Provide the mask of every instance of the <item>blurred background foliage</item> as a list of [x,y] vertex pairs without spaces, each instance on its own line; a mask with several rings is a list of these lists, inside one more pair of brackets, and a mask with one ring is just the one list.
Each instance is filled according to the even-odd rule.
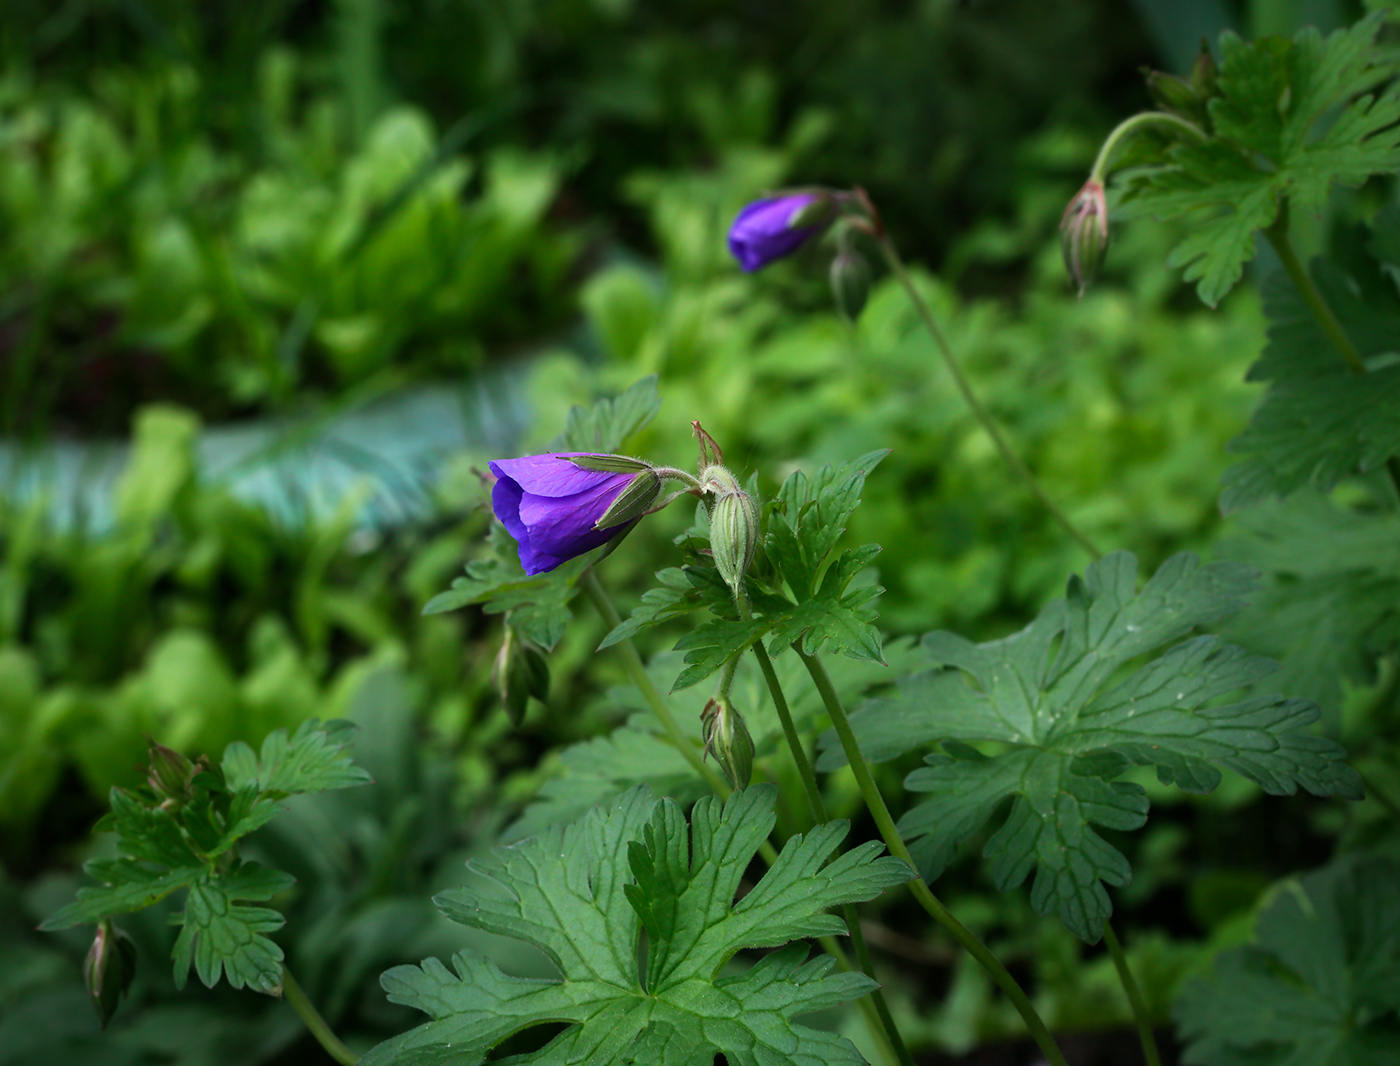
[[[882,626],[899,635],[945,626],[982,640],[1019,625],[1087,561],[1011,478],[959,400],[900,291],[883,278],[854,328],[831,312],[823,247],[749,278],[726,255],[724,228],[744,201],[789,181],[866,187],[947,328],[974,384],[1054,498],[1102,545],[1132,548],[1149,568],[1183,547],[1214,553],[1224,531],[1216,504],[1228,441],[1242,429],[1258,392],[1242,380],[1265,338],[1257,297],[1246,287],[1210,313],[1161,265],[1173,234],[1144,222],[1116,232],[1103,283],[1076,301],[1060,267],[1055,225],[1112,123],[1149,103],[1138,68],[1183,69],[1206,34],[1338,25],[1360,9],[1342,0],[850,0],[669,0],[244,0],[7,0],[0,14],[0,440],[13,472],[59,443],[128,451],[106,523],[58,520],[48,496],[0,484],[0,1046],[0,1065],[62,1047],[64,1063],[308,1062],[314,1052],[278,1005],[194,989],[176,998],[158,961],[144,962],[136,997],[104,1038],[80,1003],[82,943],[27,932],[70,887],[107,789],[137,780],[148,734],[194,755],[312,717],[355,718],[377,788],[309,800],[261,839],[301,881],[282,940],[312,995],[358,1046],[405,1024],[373,982],[382,967],[443,948],[427,897],[516,816],[557,763],[544,754],[621,721],[629,705],[585,611],[552,657],[552,698],[511,729],[488,686],[499,626],[478,612],[420,617],[485,534],[478,452],[438,455],[423,478],[432,513],[387,527],[369,522],[353,490],[329,513],[280,514],[202,470],[196,443],[208,425],[295,427],[326,412],[392,400],[406,386],[501,370],[524,384],[525,451],[555,437],[568,409],[655,372],[666,404],[635,450],[688,466],[694,417],[769,491],[794,467],[891,447],[856,516],[851,536],[881,542]],[[1326,859],[1334,843],[1384,836],[1385,812],[1302,799],[1267,799],[1237,780],[1205,799],[1152,795],[1164,813],[1125,847],[1140,875],[1119,901],[1153,1010],[1165,1025],[1174,988],[1215,949],[1242,939],[1271,879]],[[1047,1017],[1067,1030],[1121,1027],[1128,1016],[1108,963],[963,864],[946,875],[945,898],[1033,981]],[[1017,1030],[977,969],[902,932],[921,921],[894,908],[872,926],[883,964],[902,977],[894,1005],[919,1045],[959,1053]],[[1367,772],[1393,789],[1394,677],[1360,668],[1329,692],[1332,729],[1361,742]],[[606,564],[624,608],[636,600],[690,515],[662,514]],[[1349,247],[1349,225],[1391,194],[1371,187],[1309,232],[1312,249]],[[133,931],[151,961],[171,932],[155,920]],[[834,776],[833,807],[854,811],[850,781]],[[1260,627],[1261,651],[1288,652],[1288,638]]]

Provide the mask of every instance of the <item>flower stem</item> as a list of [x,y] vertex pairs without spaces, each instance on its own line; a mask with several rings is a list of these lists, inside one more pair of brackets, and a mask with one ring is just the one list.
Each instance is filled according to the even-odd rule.
[[[803,782],[813,824],[818,825],[830,820],[811,762],[808,758],[771,660],[761,641],[756,641],[752,647],[770,692],[787,742]],[[912,1057],[897,1027],[882,990],[877,987],[870,994],[876,1013],[893,1050],[902,1066],[913,1066]],[[862,970],[875,981],[874,965],[854,905],[843,906],[843,915]],[[740,609],[741,616],[749,613],[745,602]]]
[[1146,1066],[1160,1066],[1160,1057],[1156,1046],[1150,1017],[1138,985],[1129,967],[1127,958],[1121,943],[1110,923],[1105,921],[1103,934],[1104,940],[1132,1010],[1138,1030]]
[[1103,555],[1095,545],[1052,500],[1033,473],[1011,447],[993,418],[976,395],[958,363],[947,339],[926,303],[915,287],[901,258],[887,235],[881,235],[877,239],[891,270],[899,280],[932,338],[962,397],[978,422],[991,439],[1004,462],[1072,538],[1096,560]]
[[[996,956],[936,898],[923,880],[917,877],[911,884],[911,891],[930,916],[982,966],[1015,1007],[1050,1066],[1067,1066],[1066,1061],[1048,1028],[1024,991]],[[802,652],[798,645],[793,647],[806,667],[829,713],[866,804],[890,853],[915,866],[861,752],[841,702],[824,667],[818,659]]]
[[329,1055],[342,1066],[355,1066],[359,1059],[333,1032],[288,969],[284,964],[282,972],[282,987],[284,998],[301,1019],[311,1034]]
[[1104,183],[1113,153],[1124,139],[1144,128],[1153,125],[1171,126],[1190,133],[1199,139],[1205,140],[1205,132],[1188,120],[1166,112],[1148,111],[1129,117],[1112,130],[1101,146],[1090,174],[1090,181]]
[[[1289,238],[1287,210],[1281,210],[1277,221],[1263,232],[1278,256],[1286,272],[1322,331],[1353,373],[1364,376],[1368,371],[1365,362],[1328,303],[1297,255]],[[1385,463],[1396,493],[1400,497],[1400,460],[1391,455]]]
[[[717,770],[704,762],[697,750],[698,745],[684,733],[658,689],[646,671],[639,653],[629,637],[616,643],[628,674],[665,730],[669,741],[704,780],[724,799],[733,791]],[[621,618],[599,582],[593,567],[589,567],[580,576],[578,583],[610,630],[621,624]]]

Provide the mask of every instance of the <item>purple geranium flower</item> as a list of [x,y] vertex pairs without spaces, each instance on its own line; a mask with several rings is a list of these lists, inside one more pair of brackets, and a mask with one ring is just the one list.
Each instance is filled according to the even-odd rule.
[[589,456],[593,453],[555,453],[492,461],[489,468],[498,478],[492,490],[492,510],[518,543],[520,562],[528,575],[546,572],[607,542],[621,531],[629,519],[641,512],[637,510],[604,529],[597,528],[597,523],[620,496],[638,477],[644,475],[659,486],[659,481],[646,464],[632,459],[638,469],[628,472],[584,468],[571,461],[571,456]]
[[742,209],[730,227],[729,247],[744,271],[751,272],[792,253],[810,238],[822,232],[832,219],[830,194],[812,192],[791,194],[757,201]]

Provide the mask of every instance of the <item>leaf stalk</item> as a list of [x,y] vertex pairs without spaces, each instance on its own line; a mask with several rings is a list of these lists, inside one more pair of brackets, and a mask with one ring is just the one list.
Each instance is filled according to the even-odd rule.
[[1126,954],[1118,937],[1110,923],[1105,921],[1103,935],[1105,943],[1129,1002],[1137,1027],[1146,1066],[1162,1066],[1156,1045],[1150,1016],[1138,985],[1128,964]]
[[881,234],[876,238],[890,268],[901,284],[931,337],[960,394],[975,418],[990,438],[1005,464],[1039,501],[1072,539],[1095,559],[1102,558],[1102,553],[1088,536],[1081,531],[1048,494],[1034,474],[1009,444],[996,422],[975,393],[957,361],[950,345],[931,310],[914,285],[906,267],[887,234]]
[[[1015,1007],[1050,1066],[1068,1066],[1049,1029],[1024,991],[1005,967],[977,936],[957,919],[934,895],[921,877],[910,882],[913,894],[930,916],[982,966]],[[797,644],[794,649],[807,669],[827,709],[866,804],[891,854],[917,868],[895,825],[894,821],[858,745],[843,706],[822,663],[816,657],[805,654]]]
[[311,1002],[288,968],[284,965],[282,969],[282,989],[285,1000],[297,1014],[311,1034],[327,1053],[341,1066],[355,1066],[359,1059],[334,1033],[328,1024]]

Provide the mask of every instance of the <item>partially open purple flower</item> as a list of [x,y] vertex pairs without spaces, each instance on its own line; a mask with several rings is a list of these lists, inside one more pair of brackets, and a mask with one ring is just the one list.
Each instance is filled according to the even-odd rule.
[[792,253],[810,238],[822,232],[834,218],[834,207],[830,194],[817,192],[791,194],[757,201],[742,209],[730,227],[729,247],[744,271],[751,272]]
[[[518,543],[520,562],[528,575],[546,572],[607,542],[654,502],[660,491],[660,480],[646,463],[619,456],[595,456],[590,453],[555,453],[492,461],[489,468],[498,478],[492,490],[492,510]],[[601,529],[598,524],[626,492],[628,497]],[[573,457],[585,457],[592,469],[573,462]]]

